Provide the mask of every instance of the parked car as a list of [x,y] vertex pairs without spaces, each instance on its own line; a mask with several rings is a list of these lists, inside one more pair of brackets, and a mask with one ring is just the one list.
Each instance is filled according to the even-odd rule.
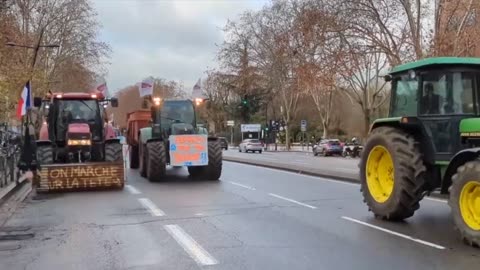
[[228,142],[226,138],[224,137],[219,137],[220,142],[221,146],[224,150],[228,150]]
[[257,152],[262,153],[263,145],[260,140],[256,139],[244,139],[239,145],[239,152]]
[[322,139],[318,144],[313,146],[313,150],[314,156],[318,156],[320,154],[324,156],[337,155],[341,155],[343,150],[339,140],[337,139]]

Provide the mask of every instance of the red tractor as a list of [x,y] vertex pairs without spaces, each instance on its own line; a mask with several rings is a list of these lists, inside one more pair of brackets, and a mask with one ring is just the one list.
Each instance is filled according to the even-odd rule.
[[118,106],[118,99],[107,99],[100,93],[93,94],[87,93],[50,93],[44,98],[34,98],[34,107],[40,107],[44,120],[37,143],[37,159],[41,165],[38,191],[69,190],[87,190],[105,188],[124,188],[124,172],[123,149],[122,145],[115,135],[113,127],[107,123],[104,108],[110,102],[113,108]]

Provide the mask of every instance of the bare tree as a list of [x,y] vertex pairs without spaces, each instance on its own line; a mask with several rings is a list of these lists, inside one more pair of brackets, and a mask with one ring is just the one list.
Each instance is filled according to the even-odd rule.
[[449,1],[439,0],[435,10],[435,37],[432,54],[439,56],[445,55],[452,56],[478,56],[479,50],[480,35],[479,22],[477,18],[480,7],[480,2],[473,0]]
[[339,74],[339,82],[345,92],[352,101],[358,103],[362,108],[364,120],[364,135],[368,132],[372,116],[388,99],[388,89],[384,80],[383,82],[382,75],[387,71],[387,58],[383,53],[362,46],[350,44],[348,52],[345,56],[343,65]]
[[295,18],[293,33],[296,46],[296,57],[299,62],[296,68],[302,89],[305,89],[308,94],[312,99],[319,114],[323,131],[323,137],[327,137],[333,123],[334,103],[338,98],[338,87],[335,80],[339,63],[342,58],[342,45],[339,32],[343,30],[341,25],[337,23],[338,12],[329,10],[326,6],[324,1],[299,1],[296,6],[297,10]]

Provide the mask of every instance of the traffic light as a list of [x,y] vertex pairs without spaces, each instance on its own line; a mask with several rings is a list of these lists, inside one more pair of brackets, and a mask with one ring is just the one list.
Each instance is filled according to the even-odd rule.
[[241,101],[242,106],[247,106],[248,104],[248,96],[246,95],[244,95]]

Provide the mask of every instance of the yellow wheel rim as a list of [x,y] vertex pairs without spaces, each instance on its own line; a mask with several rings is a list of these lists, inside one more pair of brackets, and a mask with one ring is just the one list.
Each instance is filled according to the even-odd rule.
[[366,165],[366,180],[369,191],[374,200],[380,203],[387,201],[390,197],[393,191],[394,183],[394,167],[393,160],[389,152],[385,147],[381,146],[375,146],[369,153]]
[[464,221],[471,229],[476,230],[480,230],[480,182],[476,181],[468,181],[463,187],[460,194],[460,199],[459,204],[462,217]]

